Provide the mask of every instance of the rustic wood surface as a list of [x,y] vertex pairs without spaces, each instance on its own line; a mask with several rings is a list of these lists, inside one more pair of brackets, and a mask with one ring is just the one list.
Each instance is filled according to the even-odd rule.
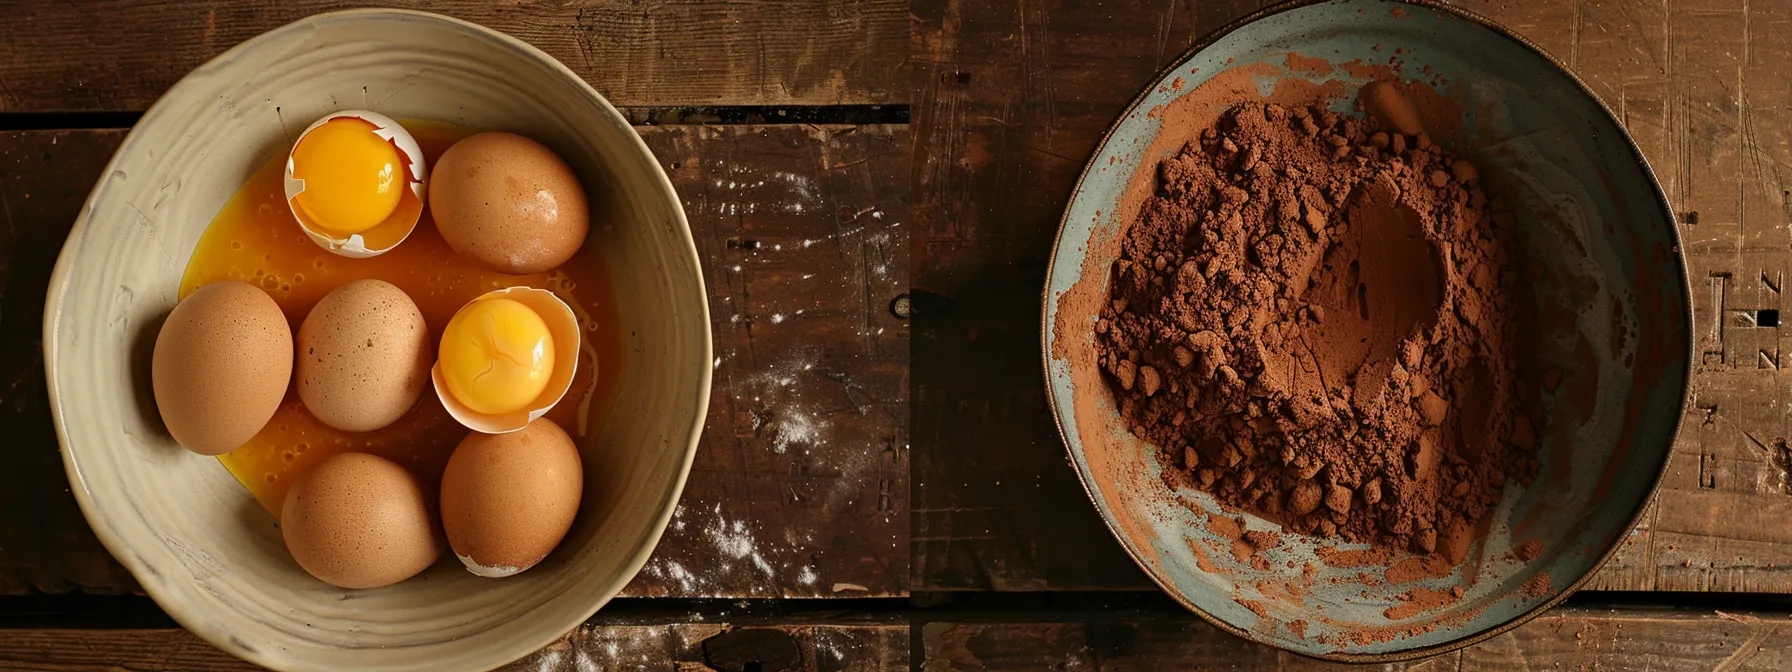
[[731,597],[906,596],[909,575],[908,326],[889,307],[908,285],[907,184],[909,138],[906,126],[788,126],[662,127],[640,129],[682,198],[704,263],[718,366],[704,440],[671,529],[627,594]]
[[[511,672],[591,672],[595,670],[678,670],[682,672],[745,672],[749,670],[808,672],[865,672],[909,670],[909,626],[872,621],[803,623],[801,618],[796,624],[709,622],[618,623],[601,620],[582,626],[542,650],[501,669]],[[263,669],[240,660],[179,629],[137,629],[103,630],[44,629],[0,631],[0,668],[21,672],[216,672]]]
[[185,2],[134,0],[101,3],[2,0],[0,6],[0,112],[143,110],[185,73],[238,42],[321,11],[371,5],[425,9],[482,24],[526,40],[568,65],[618,106],[894,104],[907,101],[907,79],[898,69],[908,51],[907,3],[902,0],[720,2],[693,0],[648,3],[598,0],[563,2],[498,2],[483,0],[361,2],[338,0],[295,2],[212,0]]
[[[681,506],[656,555],[625,594],[691,597],[905,596],[908,576],[907,323],[888,308],[908,285],[906,215],[908,131],[902,126],[783,126],[757,127],[660,127],[640,129],[683,197],[707,276],[718,360],[710,419]],[[52,264],[87,192],[122,137],[122,131],[0,132],[0,345],[0,425],[6,437],[0,465],[0,594],[42,591],[130,592],[138,588],[96,541],[68,491],[47,404],[40,343],[44,294]]]
[[[629,669],[698,671],[792,670],[811,672],[894,670],[956,671],[1225,669],[1245,671],[1312,672],[1364,669],[1305,658],[1236,638],[1184,613],[1096,614],[1085,612],[1038,617],[941,615],[923,618],[910,612],[886,617],[758,620],[741,623],[725,617],[700,621],[599,618],[506,669],[538,671]],[[1581,670],[1762,671],[1792,669],[1792,618],[1783,613],[1624,610],[1560,609],[1476,646],[1413,663],[1380,666],[1385,670],[1423,670],[1428,672]],[[78,672],[128,669],[142,672],[251,670],[256,669],[178,629],[130,630],[25,629],[0,632],[0,668],[23,671]]]
[[[1621,670],[1700,671],[1783,670],[1792,668],[1792,620],[1783,614],[1559,609],[1497,637],[1465,649],[1411,663],[1383,665],[1379,669],[1463,672],[1522,670]],[[923,626],[923,670],[933,672],[981,670],[1000,671],[1087,669],[1132,670],[1215,668],[1288,672],[1359,670],[1364,667],[1312,660],[1242,640],[1194,619],[1130,619],[1122,617],[1082,622],[1016,623],[1012,622],[930,623]]]
[[[1157,70],[1205,33],[1256,8],[1257,2],[979,2],[915,1],[915,253],[914,456],[914,590],[1150,589],[1099,522],[1067,465],[1043,395],[1038,338],[1039,293],[1057,222],[1075,178],[1106,126]],[[1792,4],[1578,0],[1574,2],[1468,2],[1463,5],[1504,23],[1568,63],[1614,109],[1636,136],[1680,212],[1692,276],[1701,353],[1686,427],[1678,439],[1661,498],[1620,554],[1587,587],[1610,590],[1792,592],[1792,449],[1788,449],[1792,347],[1782,347],[1782,281],[1792,261],[1792,193],[1786,185],[1792,160],[1792,75],[1783,67],[1792,48]],[[992,373],[962,376],[971,365]]]
[[920,89],[914,104],[915,335],[912,370],[915,429],[914,590],[1023,590],[1146,588],[1151,585],[1104,528],[1068,464],[1045,398],[1039,346],[1039,311],[1046,264],[1067,195],[1100,135],[1156,70],[1201,36],[1256,7],[1249,3],[1123,1],[1064,4],[1049,2],[986,3],[956,0],[916,0],[917,37],[911,55]]
[[78,509],[62,466],[48,402],[41,346],[42,318],[48,281],[58,253],[91,185],[124,135],[122,131],[0,133],[0,228],[0,382],[0,506],[0,595],[31,591],[62,592],[78,589],[106,592],[138,590],[134,581],[100,544]]
[[[718,359],[711,415],[684,500],[659,550],[626,594],[661,597],[880,597],[931,591],[1135,590],[1152,588],[1099,522],[1067,463],[1044,400],[1038,348],[1039,291],[1062,203],[1099,135],[1153,73],[1200,37],[1259,6],[1259,0],[1140,0],[640,2],[601,0],[426,3],[400,0],[492,26],[543,47],[640,119],[710,119],[677,106],[915,105],[914,126],[669,126],[640,129],[683,197],[707,276]],[[1659,505],[1590,587],[1610,590],[1792,592],[1792,390],[1779,368],[1792,364],[1778,327],[1784,276],[1792,261],[1792,104],[1792,4],[1718,0],[1521,2],[1469,0],[1464,5],[1505,23],[1570,64],[1619,114],[1648,154],[1681,213],[1701,341],[1694,396]],[[1310,671],[1336,667],[1237,640],[1179,610],[959,612],[942,608],[855,616],[602,615],[510,669],[867,670],[1236,668]],[[139,591],[92,536],[67,489],[45,400],[39,333],[46,280],[70,224],[122,131],[0,131],[0,436],[0,594]],[[8,113],[139,112],[185,72],[238,41],[304,15],[361,2],[196,2],[0,3],[0,122]],[[1792,669],[1792,614],[1570,607],[1556,610],[1484,644],[1399,669]],[[238,670],[248,666],[179,630],[89,630],[0,628],[0,670]],[[919,313],[912,351],[907,316]]]

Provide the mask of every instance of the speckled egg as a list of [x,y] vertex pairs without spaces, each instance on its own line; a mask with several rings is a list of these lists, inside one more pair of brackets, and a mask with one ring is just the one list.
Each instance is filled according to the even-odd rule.
[[514,274],[545,272],[569,260],[583,244],[589,228],[589,211],[586,194],[575,173],[561,157],[539,142],[512,133],[490,132],[469,136],[450,147],[438,160],[432,178],[435,186],[429,192],[430,209],[442,238],[461,256],[495,271]]
[[542,417],[515,432],[500,434],[471,433],[459,444],[446,466],[440,490],[444,528],[451,547],[470,572],[483,577],[508,577],[536,565],[558,545],[573,523],[582,497],[583,475],[580,456],[569,435],[555,423]]
[[367,453],[341,453],[324,459],[300,477],[286,495],[281,513],[281,533],[289,551],[301,567],[318,579],[341,588],[361,589],[380,587],[400,582],[428,568],[440,555],[444,546],[437,526],[433,503],[417,477],[392,461]]
[[244,282],[228,281],[211,283],[194,291],[173,309],[159,331],[152,356],[152,386],[159,414],[174,440],[192,452],[211,456],[229,452],[253,438],[275,413],[288,388],[293,369],[293,340],[290,327],[278,304],[262,290]]
[[398,420],[413,407],[430,380],[429,368],[435,356],[425,319],[411,298],[397,287],[384,281],[368,279],[348,283],[328,293],[309,313],[298,331],[297,394],[313,416],[325,424],[344,431],[365,432],[380,429]]

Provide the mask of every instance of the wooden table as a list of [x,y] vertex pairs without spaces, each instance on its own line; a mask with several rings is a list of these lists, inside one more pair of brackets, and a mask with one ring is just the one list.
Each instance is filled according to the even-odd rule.
[[[1331,668],[1222,634],[1158,596],[1099,522],[1066,462],[1047,410],[1038,363],[1037,298],[1056,223],[1071,185],[1102,130],[1151,75],[1199,37],[1258,7],[1256,2],[966,0],[550,2],[460,0],[422,5],[524,37],[569,64],[633,118],[683,196],[709,285],[718,367],[708,426],[682,506],[656,555],[619,601],[515,669],[968,669]],[[1404,667],[1432,669],[1792,669],[1792,554],[1792,377],[1792,351],[1759,311],[1780,310],[1792,236],[1792,3],[1575,1],[1469,3],[1565,60],[1621,113],[1676,200],[1693,274],[1701,354],[1694,396],[1661,499],[1617,558],[1571,603],[1489,643]],[[137,113],[190,68],[244,38],[341,2],[4,2],[0,8],[0,252],[0,610],[0,669],[239,669],[245,666],[173,626],[97,543],[67,490],[46,403],[39,335],[47,274],[84,197]]]

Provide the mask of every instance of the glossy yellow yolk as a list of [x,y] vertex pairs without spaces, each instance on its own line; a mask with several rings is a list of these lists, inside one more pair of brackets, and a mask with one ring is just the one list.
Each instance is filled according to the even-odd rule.
[[445,328],[438,354],[443,376],[451,394],[465,406],[481,413],[500,414],[523,410],[542,393],[553,370],[555,356],[553,339],[542,317],[523,304],[509,298],[493,298],[472,302],[458,311]]
[[300,140],[292,155],[293,177],[305,181],[304,190],[294,197],[294,202],[315,225],[331,232],[345,235],[363,232],[385,221],[397,208],[406,184],[405,163],[397,148],[374,133],[375,125],[362,119],[343,117],[330,120],[306,133]]

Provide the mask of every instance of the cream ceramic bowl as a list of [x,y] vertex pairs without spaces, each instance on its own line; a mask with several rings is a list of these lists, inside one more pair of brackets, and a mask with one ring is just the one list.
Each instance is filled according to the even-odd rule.
[[[67,472],[83,512],[103,543],[169,615],[212,644],[257,664],[280,669],[431,670],[492,668],[522,657],[574,628],[619,591],[647,561],[675,507],[695,451],[709,399],[711,348],[705,290],[684,212],[664,172],[621,115],[567,67],[521,41],[475,25],[426,13],[378,10],[335,13],[308,18],[247,41],[189,74],[152,107],[129,135],[91,194],[63,249],[48,292],[44,343],[48,382]],[[309,577],[287,554],[274,521],[216,460],[179,449],[160,424],[150,389],[149,354],[161,320],[176,303],[177,283],[203,229],[242,182],[312,120],[344,106],[522,133],[557,149],[580,175],[593,203],[590,253],[602,254],[617,286],[624,356],[617,398],[596,438],[581,445],[588,484],[578,522],[555,553],[533,570],[501,581],[474,577],[449,556],[422,575],[392,587],[360,591],[336,589]]]

